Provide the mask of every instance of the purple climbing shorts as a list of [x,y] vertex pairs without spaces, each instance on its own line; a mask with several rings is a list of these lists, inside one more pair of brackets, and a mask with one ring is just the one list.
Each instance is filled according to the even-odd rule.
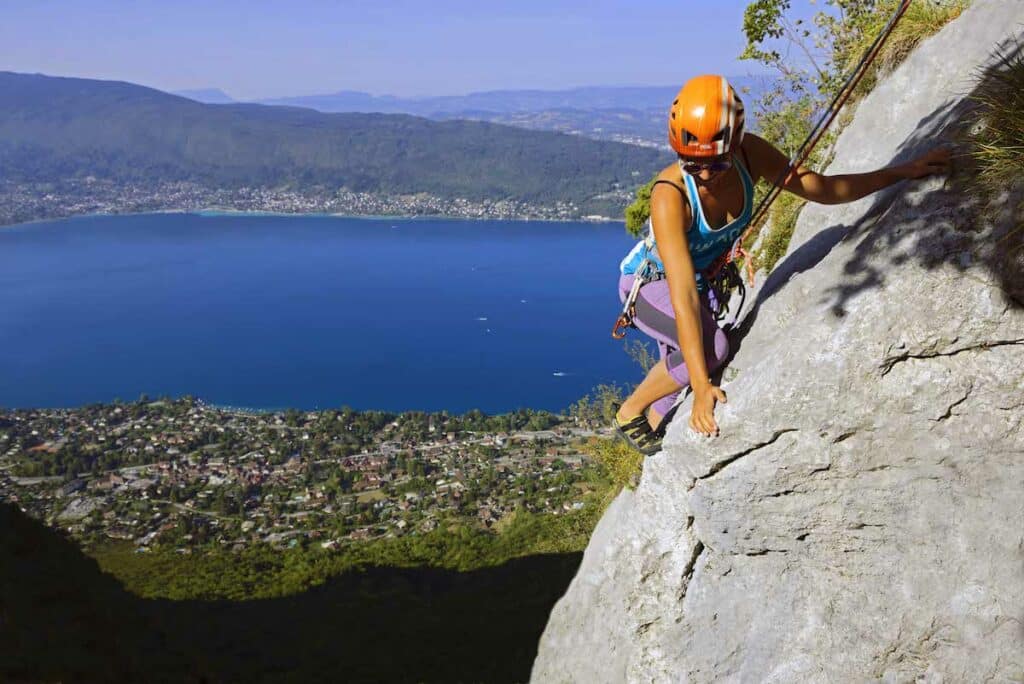
[[[665,363],[671,377],[680,385],[680,389],[654,402],[651,407],[663,417],[674,405],[683,387],[689,385],[689,375],[678,343],[675,316],[670,299],[667,280],[661,279],[644,284],[640,289],[635,304],[634,325],[657,342],[661,362]],[[708,372],[712,372],[720,366],[729,352],[729,344],[725,332],[719,328],[710,307],[707,293],[701,295],[701,319],[703,338],[703,346]],[[619,288],[620,302],[624,303],[633,285],[634,275],[620,275]]]

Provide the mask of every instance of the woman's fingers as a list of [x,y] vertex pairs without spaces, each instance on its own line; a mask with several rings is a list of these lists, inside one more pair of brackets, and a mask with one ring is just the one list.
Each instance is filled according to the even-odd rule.
[[727,403],[727,395],[720,387],[712,385],[710,389],[710,393],[695,397],[691,412],[689,424],[692,430],[706,436],[717,436],[720,430],[714,417],[714,407],[716,402]]
[[913,177],[918,178],[924,177],[930,175],[948,172],[951,168],[952,149],[948,148],[936,148],[919,157],[913,164]]
[[941,173],[949,170],[951,166],[951,150],[947,148],[942,148],[933,151],[929,156],[928,164],[934,172]]
[[706,434],[710,436],[714,436],[718,434],[718,428],[713,416],[709,416],[706,423],[707,430]]
[[716,423],[712,415],[708,415],[707,413],[694,411],[691,415],[690,424],[691,429],[706,436],[717,435],[719,431]]

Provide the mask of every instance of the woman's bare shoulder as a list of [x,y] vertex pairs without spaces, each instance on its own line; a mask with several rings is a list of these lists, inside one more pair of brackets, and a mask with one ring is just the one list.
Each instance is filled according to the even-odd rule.
[[758,135],[747,132],[743,137],[741,148],[746,155],[745,159],[748,163],[748,170],[754,182],[765,176],[765,169],[770,167],[772,161],[782,154],[770,143]]
[[682,183],[681,175],[677,164],[673,163],[663,168],[658,174],[655,180],[667,180],[681,187]]
[[[655,190],[660,195],[674,198],[670,201],[674,204],[675,198],[679,197],[686,192],[684,183],[678,165],[673,163],[662,169],[655,178],[656,185],[652,189],[652,200],[654,197]],[[659,181],[666,181],[670,183],[682,192],[675,192],[665,187],[665,183]],[[658,188],[664,188],[659,191]],[[683,204],[687,204],[684,200]]]
[[661,170],[655,180],[660,181],[667,181],[676,187],[678,192],[666,187],[666,183],[660,183],[654,186],[651,197],[652,208],[657,205],[664,210],[669,212],[672,221],[677,221],[684,225],[690,225],[690,211],[688,195],[678,165],[673,163]]

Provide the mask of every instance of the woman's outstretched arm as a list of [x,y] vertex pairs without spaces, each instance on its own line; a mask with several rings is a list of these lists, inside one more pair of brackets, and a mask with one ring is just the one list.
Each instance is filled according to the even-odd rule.
[[717,434],[718,430],[713,411],[716,400],[726,402],[725,392],[710,382],[703,346],[700,301],[696,286],[695,271],[683,226],[689,226],[691,222],[690,208],[677,192],[660,184],[655,186],[651,196],[651,220],[658,251],[664,266],[671,303],[675,314],[678,340],[694,394],[690,423],[691,428],[705,435]]
[[[937,148],[910,162],[865,173],[833,175],[827,176],[819,174],[803,166],[799,166],[782,188],[809,201],[824,204],[838,204],[854,201],[905,179],[912,179],[949,171],[951,154],[949,149]],[[754,173],[770,182],[775,182],[784,171],[789,161],[782,152],[756,134],[746,134],[743,140],[743,146],[749,156]]]

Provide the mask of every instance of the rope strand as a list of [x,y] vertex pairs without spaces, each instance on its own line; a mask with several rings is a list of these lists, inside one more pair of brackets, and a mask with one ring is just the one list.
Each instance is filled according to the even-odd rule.
[[754,271],[750,254],[741,246],[754,230],[758,229],[766,218],[768,209],[772,203],[781,193],[784,186],[798,167],[803,164],[854,91],[900,19],[909,7],[911,0],[902,0],[900,5],[861,58],[825,111],[774,182],[770,191],[759,204],[748,227],[739,237],[731,248],[708,269],[705,278],[711,280],[717,277],[723,267],[742,255],[745,259],[749,283],[752,287],[754,283]]

